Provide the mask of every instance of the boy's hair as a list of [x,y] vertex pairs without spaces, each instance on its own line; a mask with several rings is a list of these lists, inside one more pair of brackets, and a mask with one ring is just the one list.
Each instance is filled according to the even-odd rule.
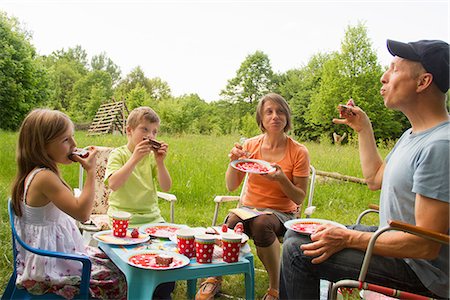
[[156,112],[152,109],[149,107],[144,107],[138,107],[132,110],[129,115],[127,119],[127,126],[130,126],[130,128],[134,129],[144,120],[145,120],[151,123],[160,123],[160,119]]
[[[21,217],[22,213],[20,207],[24,192],[25,179],[31,171],[37,167],[41,168],[43,167],[49,169],[59,176],[60,174],[56,163],[47,153],[45,146],[66,132],[73,124],[69,117],[65,114],[59,111],[47,109],[35,109],[26,116],[21,125],[19,132],[19,137],[16,152],[17,171],[15,180],[12,186],[12,197],[15,214]],[[67,185],[61,178],[64,184]]]
[[271,101],[277,104],[281,107],[283,111],[286,116],[286,120],[287,122],[283,132],[288,132],[291,128],[291,111],[289,106],[287,102],[281,95],[274,93],[269,93],[262,97],[259,101],[256,111],[256,120],[258,125],[262,132],[265,132],[266,130],[264,127],[262,122],[263,108],[264,103],[268,101]]

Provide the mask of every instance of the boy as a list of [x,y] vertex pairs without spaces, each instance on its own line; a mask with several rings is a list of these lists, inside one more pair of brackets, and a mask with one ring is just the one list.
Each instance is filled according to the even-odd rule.
[[[167,191],[171,188],[172,182],[170,175],[164,163],[168,149],[168,144],[155,141],[160,125],[160,120],[155,111],[148,107],[138,107],[129,114],[127,121],[127,144],[113,150],[109,157],[105,177],[105,181],[112,191],[109,197],[109,205],[108,214],[111,218],[114,211],[125,211],[131,213],[130,227],[138,227],[147,223],[153,223],[164,222],[158,206],[157,189],[156,179],[162,191]],[[170,299],[170,294],[174,288],[174,282],[159,285],[154,294],[154,299]]]
[[126,211],[132,214],[130,222],[130,227],[138,227],[147,223],[153,223],[164,222],[158,205],[156,180],[158,181],[162,191],[168,191],[172,183],[170,175],[164,163],[165,158],[168,150],[168,144],[162,143],[158,149],[148,141],[155,139],[160,125],[160,120],[157,114],[149,107],[138,107],[129,114],[126,131],[128,140],[127,144],[117,148],[112,151],[109,157],[105,177],[105,183],[107,183],[112,191],[109,197],[109,205],[108,214],[110,217],[114,211]]

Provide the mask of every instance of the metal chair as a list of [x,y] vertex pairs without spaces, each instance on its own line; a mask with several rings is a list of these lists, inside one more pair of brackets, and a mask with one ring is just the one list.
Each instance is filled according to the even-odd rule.
[[[240,206],[240,201],[245,192],[245,190],[248,178],[248,174],[244,177],[244,182],[241,191],[240,196],[228,196],[224,195],[214,197],[215,207],[214,214],[212,222],[212,226],[216,226],[217,221],[219,212],[220,206],[223,203],[234,201],[238,201],[238,206]],[[313,198],[315,185],[316,175],[316,169],[310,164],[310,181],[308,199],[308,205],[304,212],[306,218],[310,218],[313,212],[315,211],[316,207],[312,205]],[[301,213],[302,205],[300,205],[298,211],[298,215]]]
[[368,269],[373,252],[373,249],[377,238],[385,232],[393,230],[406,232],[412,234],[437,242],[447,245],[449,245],[450,240],[450,236],[448,235],[425,229],[421,227],[394,220],[389,220],[388,226],[381,228],[374,233],[369,242],[360,272],[358,280],[353,280],[347,279],[341,280],[333,284],[329,295],[331,299],[337,299],[337,293],[339,288],[356,288],[376,292],[391,297],[402,299],[429,299],[431,298],[411,293],[406,291],[402,291],[391,288],[369,283],[365,281]]
[[[79,227],[83,232],[83,236],[88,243],[91,239],[92,234],[101,230],[109,228],[109,219],[107,212],[109,206],[108,201],[109,195],[111,191],[108,186],[104,184],[104,179],[109,155],[114,148],[106,147],[96,146],[97,152],[95,186],[95,196],[93,208],[90,220],[84,223],[79,223]],[[177,199],[175,195],[158,191],[157,194],[159,198],[170,202],[170,222],[174,224],[174,205]],[[79,195],[82,191],[84,179],[84,170],[80,164],[79,171],[79,178],[78,187],[74,191],[76,195]]]
[[5,290],[2,296],[1,300],[12,299],[63,299],[61,296],[54,294],[34,295],[29,293],[24,289],[20,289],[16,287],[17,272],[16,267],[17,251],[16,246],[16,242],[25,250],[41,256],[54,257],[59,259],[74,260],[82,263],[82,270],[80,288],[80,293],[78,294],[76,299],[90,299],[89,289],[91,269],[91,262],[87,256],[66,253],[44,250],[31,247],[25,243],[17,233],[14,223],[15,214],[13,208],[11,199],[8,199],[8,207],[9,219],[11,226],[12,239],[13,261],[14,262],[13,271]]

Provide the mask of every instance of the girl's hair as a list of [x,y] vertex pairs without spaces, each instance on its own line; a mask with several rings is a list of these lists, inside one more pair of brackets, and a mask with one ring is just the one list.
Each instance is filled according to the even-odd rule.
[[[16,151],[17,170],[16,177],[12,186],[12,197],[14,210],[17,216],[22,216],[20,203],[24,197],[25,180],[28,175],[33,169],[43,167],[52,171],[60,177],[59,170],[55,161],[51,159],[46,150],[46,145],[62,135],[70,128],[73,124],[69,117],[65,114],[59,111],[46,109],[35,109],[27,115],[23,121],[19,131],[19,138]],[[62,182],[67,186],[63,179],[61,178]]]
[[145,120],[151,123],[160,123],[160,119],[156,112],[152,109],[149,107],[144,106],[142,107],[138,107],[132,110],[129,115],[127,119],[127,125],[134,129],[144,120]]
[[271,101],[279,105],[286,116],[286,120],[287,122],[283,132],[288,132],[291,128],[291,111],[289,106],[287,102],[281,95],[274,93],[269,93],[262,97],[259,101],[256,111],[256,120],[258,125],[262,132],[265,132],[266,130],[264,127],[262,122],[263,110],[264,103],[268,101]]

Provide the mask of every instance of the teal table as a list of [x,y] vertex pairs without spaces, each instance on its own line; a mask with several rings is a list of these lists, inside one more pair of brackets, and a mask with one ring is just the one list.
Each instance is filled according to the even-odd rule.
[[214,259],[211,264],[198,264],[195,258],[190,260],[190,264],[182,268],[167,270],[157,270],[137,268],[127,263],[126,259],[135,251],[143,250],[147,249],[152,250],[164,250],[168,251],[177,249],[175,243],[157,239],[144,244],[125,246],[118,246],[99,242],[98,245],[114,263],[124,274],[127,280],[128,294],[128,299],[152,299],[153,293],[156,287],[161,283],[182,280],[187,280],[187,294],[190,299],[195,298],[197,278],[205,278],[211,276],[218,276],[245,273],[245,281],[246,299],[254,299],[254,263],[252,253],[242,255],[237,263],[226,263],[219,259]]

